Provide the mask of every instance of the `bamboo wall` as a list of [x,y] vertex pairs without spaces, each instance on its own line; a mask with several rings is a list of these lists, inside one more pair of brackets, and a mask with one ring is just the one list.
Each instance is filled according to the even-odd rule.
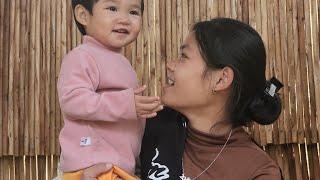
[[[147,84],[149,88],[148,94],[161,94],[161,85],[165,78],[165,63],[177,57],[179,47],[188,33],[189,27],[195,22],[216,17],[230,17],[241,20],[250,24],[261,34],[267,49],[267,77],[274,75],[284,83],[285,87],[280,91],[283,102],[283,111],[280,118],[275,124],[268,126],[261,126],[255,125],[249,128],[252,135],[279,164],[285,175],[285,179],[320,179],[319,150],[320,120],[320,77],[319,38],[320,0],[145,0],[145,11],[143,15],[143,29],[136,42],[126,47],[123,53],[127,56],[136,71],[141,84]],[[0,0],[0,76],[0,135],[0,180],[15,179],[50,179],[55,176],[59,152],[58,134],[63,123],[57,98],[56,85],[62,57],[75,46],[81,42],[81,37],[73,21],[70,0]]]

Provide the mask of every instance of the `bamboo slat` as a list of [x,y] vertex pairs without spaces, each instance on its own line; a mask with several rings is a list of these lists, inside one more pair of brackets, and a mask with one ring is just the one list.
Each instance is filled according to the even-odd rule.
[[[4,74],[4,64],[2,60],[3,58],[4,60],[4,40],[3,42],[4,36],[4,26],[2,26],[0,28],[0,41],[1,39],[0,46],[3,48],[0,48],[0,59],[1,57],[0,66],[0,89],[2,93],[3,87],[3,80],[2,78]],[[2,24],[4,25],[4,1],[1,1],[0,4],[0,24]],[[3,115],[3,95],[1,92],[0,97],[0,119],[3,119],[4,118]],[[0,138],[0,157],[3,153],[3,140],[4,139]],[[3,125],[3,121],[1,120],[0,121],[0,134],[2,137],[2,133],[3,129],[2,130]]]
[[[274,16],[273,23],[274,23],[274,27],[275,49],[275,55],[272,63],[273,65],[274,76],[275,76],[282,82],[283,82],[282,63],[281,63],[282,58],[281,53],[280,30],[279,19],[276,18],[280,16],[279,9],[279,1],[275,0],[273,4],[274,6],[273,12]],[[279,143],[283,145],[286,141],[284,123],[285,114],[283,110],[280,115],[279,119],[273,126],[273,133],[270,127],[268,134],[274,134],[274,136],[272,137],[278,136],[279,138]],[[284,98],[282,91],[281,90],[280,95],[281,99],[285,99]],[[268,142],[272,144],[272,140]],[[283,107],[283,102],[282,105]],[[274,133],[277,132],[279,133]]]
[[305,144],[301,144],[303,145],[300,145],[301,161],[302,159],[301,163],[302,161],[302,175],[303,177],[307,177],[309,176],[307,171],[308,169],[307,153],[306,149],[306,145]]
[[155,24],[155,13],[154,15],[155,9],[155,0],[152,0],[148,2],[148,12],[149,30],[152,30],[150,31],[149,32],[149,42],[148,42],[150,45],[149,60],[150,64],[149,69],[150,67],[149,74],[149,78],[150,76],[149,83],[150,81],[148,88],[150,93],[148,94],[154,96],[156,93],[156,85],[157,87],[156,80],[156,74],[157,76],[156,67],[156,49],[155,42],[156,44]]
[[231,9],[231,0],[225,0],[225,17],[231,18],[232,14]]
[[249,21],[249,11],[248,4],[248,0],[242,0],[242,21],[248,23]]
[[156,0],[154,3],[155,18],[155,22],[154,26],[155,30],[154,40],[155,46],[155,83],[156,85],[155,90],[155,94],[156,96],[160,96],[162,93],[161,94],[162,81],[162,77],[166,77],[164,76],[163,75],[164,71],[162,70],[163,66],[162,55],[162,49],[161,42],[162,44],[162,39],[160,31],[161,22],[160,19],[160,13],[161,9],[156,7],[160,7],[160,2]]
[[[237,6],[236,8],[237,4],[237,0],[231,0],[231,18],[236,19],[237,19]],[[260,1],[257,1],[257,3],[260,3]]]
[[8,148],[8,152],[9,154],[13,154],[14,147],[14,122],[13,124],[14,118],[14,101],[13,97],[14,97],[13,91],[14,79],[13,79],[15,55],[14,40],[15,35],[14,33],[15,27],[14,29],[15,21],[15,1],[11,1],[10,6],[10,42],[14,42],[10,45],[9,52],[9,69],[8,94],[8,121],[8,134],[7,134],[9,139]]
[[239,20],[242,20],[243,16],[242,15],[242,2],[244,1],[238,0],[236,1],[236,5],[237,9],[236,10],[237,14],[237,18],[235,19]]
[[168,43],[172,41],[172,18],[172,5],[171,0],[166,0],[166,5],[165,3],[166,8],[165,13],[166,11],[166,42],[169,42],[167,43],[166,44],[166,57],[167,61],[169,61],[173,58],[172,51],[172,43]]
[[203,21],[207,20],[207,6],[206,2],[208,2],[204,0],[200,0],[199,5],[200,20]]
[[212,18],[215,18],[219,16],[219,1],[217,1],[213,0],[212,5]]
[[320,87],[320,65],[319,61],[320,57],[320,47],[319,43],[320,31],[320,14],[319,10],[320,6],[320,2],[319,0],[315,1],[310,0],[311,6],[311,18],[312,20],[310,24],[312,24],[311,29],[311,34],[312,40],[311,44],[312,50],[312,63],[314,75],[313,79],[314,83],[314,85],[315,97],[314,97],[316,104],[316,115],[317,119],[316,119],[318,134],[319,139],[320,137]]
[[176,34],[177,38],[177,54],[179,54],[179,50],[178,50],[180,46],[181,46],[183,42],[182,43],[183,39],[183,20],[182,9],[182,5],[183,1],[181,0],[175,0],[177,1],[176,6],[176,18],[177,24],[176,28],[177,26],[176,32],[177,30]]
[[31,114],[30,109],[31,111],[30,105],[31,97],[29,96],[30,94],[29,92],[31,84],[30,83],[30,66],[31,68],[30,53],[31,49],[30,48],[30,39],[29,33],[31,34],[32,17],[31,16],[31,3],[32,2],[28,1],[25,8],[26,8],[27,14],[27,21],[23,22],[25,23],[25,33],[23,37],[24,37],[24,49],[25,69],[25,75],[24,79],[25,83],[24,90],[25,103],[24,104],[25,108],[25,112],[24,121],[25,122],[24,127],[24,154],[30,154],[29,137],[30,139],[30,128],[29,130],[30,124],[31,119],[30,121]]
[[30,30],[31,28],[30,43],[30,48],[29,67],[29,86],[28,95],[30,99],[29,100],[28,108],[29,116],[29,143],[29,155],[34,155],[35,153],[34,129],[35,109],[35,103],[34,99],[35,95],[34,87],[35,77],[35,65],[34,61],[35,57],[35,48],[36,50],[35,43],[35,30],[36,12],[35,8],[36,6],[36,2],[32,1],[30,5],[31,11],[31,25]]
[[[45,126],[44,124],[45,131],[44,138],[43,138],[45,142],[44,154],[46,155],[50,155],[51,153],[50,152],[52,137],[50,133],[51,132],[50,105],[50,78],[51,60],[50,49],[51,44],[50,27],[50,18],[51,14],[50,5],[51,4],[45,3],[44,7],[45,11],[45,14],[44,18],[47,23],[45,23],[45,45],[45,52],[46,52],[44,57],[43,60],[45,62],[44,71],[45,95],[44,111],[45,117],[44,115]],[[71,42],[71,41],[72,40],[68,41]]]
[[279,122],[284,132],[283,132],[287,143],[289,141],[292,141],[291,123],[289,119],[290,119],[289,105],[290,105],[289,101],[289,97],[288,80],[289,74],[287,66],[289,61],[288,59],[287,44],[288,35],[287,32],[287,25],[286,10],[287,12],[286,5],[286,1],[279,1],[279,23],[280,43],[281,55],[281,64],[282,70],[281,68],[282,74],[282,81],[284,85],[283,91],[283,99],[282,103],[283,111],[283,117],[282,122]]
[[40,148],[41,150],[40,143],[40,137],[41,139],[40,130],[40,126],[41,122],[40,117],[41,117],[40,106],[41,99],[40,98],[40,91],[41,82],[40,78],[41,64],[41,52],[40,47],[41,49],[40,36],[39,38],[41,25],[40,27],[41,20],[40,22],[41,2],[43,2],[44,1],[37,0],[35,6],[36,6],[35,15],[36,15],[35,20],[35,35],[34,33],[35,39],[35,57],[33,61],[34,61],[35,67],[35,74],[34,89],[35,97],[34,95],[34,100],[35,104],[34,105],[35,109],[34,124],[34,140],[35,148],[34,150],[35,154],[40,154]]
[[157,89],[158,94],[156,95],[161,96],[162,94],[162,88],[166,83],[166,65],[167,53],[166,49],[167,43],[166,38],[166,31],[168,30],[166,24],[166,1],[162,0],[164,1],[160,1],[159,7],[160,7],[158,16],[155,17],[159,17],[159,27],[155,27],[161,32],[155,33],[159,35],[160,35],[160,42],[157,46],[158,53],[158,62],[162,63],[159,66],[157,62],[157,64],[160,69],[159,73],[160,73],[159,81],[158,90]]
[[[275,15],[274,11],[275,7],[275,1],[273,0],[271,1],[269,1],[267,5],[268,9],[268,39],[269,45],[268,43],[267,60],[267,77],[270,78],[275,72],[275,64],[274,64],[276,57],[276,47],[275,28],[275,21],[274,23]],[[278,128],[278,124],[274,122],[273,127],[275,129],[276,129],[273,133],[274,142],[282,144],[283,143],[283,139],[280,139]],[[266,131],[265,133],[266,139],[266,143],[268,143],[270,132],[271,127],[269,126],[265,126]]]
[[305,135],[304,135],[307,141],[307,143],[310,143],[311,139],[310,120],[310,112],[308,96],[308,84],[307,86],[308,80],[308,76],[307,72],[308,72],[307,68],[305,42],[305,34],[306,34],[304,25],[305,23],[304,6],[304,2],[302,1],[297,1],[298,13],[298,31],[299,39],[299,58],[298,60],[300,64],[299,65],[301,72],[300,76],[301,76],[300,80],[301,84],[300,87],[301,89],[299,95],[301,95],[301,99],[303,103],[301,103],[303,111],[303,115],[305,131]]
[[315,85],[313,80],[312,82],[314,75],[312,59],[312,50],[311,21],[311,7],[310,1],[306,0],[304,2],[305,30],[305,42],[306,62],[306,66],[308,74],[308,83],[307,87],[309,91],[308,96],[308,109],[310,109],[310,117],[311,143],[316,143],[319,139],[317,130],[316,117],[316,104]]
[[[145,11],[143,15],[143,20],[145,23],[143,27],[143,41],[144,47],[143,52],[143,56],[142,56],[144,64],[143,65],[142,83],[143,85],[147,85],[147,86],[149,90],[150,76],[149,77],[150,69],[150,40],[149,29],[151,25],[150,26],[149,17],[149,10],[150,6],[149,5],[149,1],[148,1],[146,2],[145,3]],[[150,92],[146,90],[144,95],[149,95]]]
[[[298,122],[296,118],[296,101],[295,82],[295,73],[294,54],[293,49],[294,51],[292,40],[293,42],[293,25],[292,27],[293,19],[293,15],[292,0],[287,0],[286,3],[286,11],[287,37],[287,57],[288,61],[287,65],[288,73],[288,80],[287,85],[289,100],[289,110],[288,108],[289,113],[289,117],[287,120],[288,131],[292,130],[291,131],[291,137],[287,138],[292,140],[292,142],[297,142],[298,140]],[[289,137],[290,133],[290,132],[286,133]]]
[[[62,28],[61,29],[62,21],[61,12],[62,4],[61,6],[62,2],[61,1],[57,1],[55,9],[56,11],[56,30],[55,35],[56,39],[55,44],[55,61],[56,59],[55,65],[54,78],[53,82],[53,87],[51,88],[55,89],[54,93],[55,97],[55,116],[54,114],[55,120],[55,127],[56,141],[56,145],[59,141],[58,142],[58,137],[59,131],[61,126],[60,125],[61,118],[60,117],[60,111],[57,95],[56,86],[60,69],[59,69],[61,62],[61,57],[62,59],[61,52],[61,48],[62,34],[61,36]],[[60,152],[60,147],[58,146],[54,146],[56,147],[55,152]]]
[[177,58],[178,56],[178,47],[179,49],[178,42],[179,40],[177,34],[178,36],[178,30],[177,23],[178,25],[177,16],[177,0],[172,0],[171,3],[171,28],[172,26],[171,33],[172,51],[172,57],[170,58]]
[[[296,179],[302,180],[303,179],[302,176],[302,167],[300,159],[296,158],[295,159],[295,173]],[[292,145],[293,151],[293,156],[296,157],[300,157],[299,150],[299,146],[298,144],[294,144]]]
[[219,0],[217,1],[218,5],[218,16],[220,17],[224,17],[225,15],[225,1],[223,0]]
[[19,55],[20,53],[20,58],[19,56],[20,62],[19,67],[20,71],[19,76],[19,110],[19,121],[18,119],[19,125],[19,142],[18,140],[19,145],[18,154],[24,154],[25,150],[24,143],[25,139],[24,138],[26,131],[25,133],[26,117],[26,98],[25,94],[27,85],[26,76],[26,72],[27,58],[26,53],[27,55],[27,48],[26,50],[27,45],[28,31],[28,23],[29,21],[27,11],[27,7],[28,3],[25,1],[20,1],[21,5],[21,11],[20,15],[21,23],[21,28],[18,30],[20,35],[20,43],[21,45]]
[[199,7],[200,5],[200,1],[198,0],[193,0],[193,16],[194,14],[193,18],[193,22],[195,22],[195,23],[199,21],[200,19],[200,11]]
[[[10,22],[6,21],[4,21],[5,26],[3,28],[4,35],[3,36],[3,59],[2,63],[3,67],[2,84],[2,100],[3,116],[2,123],[3,121],[2,132],[3,143],[2,150],[2,154],[4,155],[8,154],[8,114],[9,116],[8,109],[8,89],[9,81],[8,83],[9,77],[9,43],[5,43],[10,41],[9,40],[9,36],[10,38],[9,31],[9,26]],[[7,11],[4,11],[4,17],[10,17],[10,11],[8,11],[8,9],[10,9],[10,5],[9,1],[5,1],[4,5],[4,9],[6,9]]]
[[299,144],[304,142],[305,133],[303,130],[304,124],[303,113],[303,109],[301,93],[301,78],[300,73],[301,75],[301,70],[299,64],[299,40],[298,27],[298,23],[297,19],[298,13],[297,0],[293,0],[292,2],[293,12],[293,21],[292,26],[293,32],[293,44],[294,52],[293,50],[294,57],[294,61],[296,69],[295,74],[295,83],[296,91],[295,93],[297,105],[296,117],[299,129],[298,130],[298,140]]
[[39,143],[40,145],[38,154],[44,154],[45,146],[46,148],[45,133],[45,123],[46,125],[45,116],[45,90],[46,64],[46,37],[45,33],[46,31],[45,27],[46,21],[44,20],[45,16],[46,9],[45,8],[45,4],[42,0],[40,3],[40,35],[40,63],[39,68],[40,66],[40,70],[39,75],[40,73],[39,82],[40,89],[39,96],[39,115],[40,119],[39,126]]
[[[254,14],[249,12],[250,19],[252,19],[251,16],[255,17],[255,21],[254,19],[255,25],[255,29],[256,29],[258,33],[262,34],[262,25],[261,20],[262,22],[261,15],[261,2],[259,1],[255,1],[254,4]],[[254,124],[252,128],[252,135],[256,142],[260,143],[260,134],[259,125],[255,124]],[[236,12],[237,7],[235,7],[231,9],[235,9]],[[232,4],[236,5],[236,2],[232,3]],[[234,18],[236,18],[236,15],[233,15]],[[250,22],[251,26],[253,23],[254,22]],[[252,9],[251,11],[253,11]]]
[[51,135],[50,142],[51,140],[50,147],[50,153],[53,154],[57,154],[56,150],[56,146],[58,146],[58,142],[56,137],[58,136],[57,131],[58,133],[58,127],[56,127],[56,104],[56,94],[55,83],[56,85],[55,76],[55,71],[56,61],[55,63],[56,55],[55,57],[56,51],[56,10],[55,1],[51,1],[50,10],[51,17],[50,22],[50,37],[51,41],[50,48],[50,72],[48,72],[50,75],[50,137]]

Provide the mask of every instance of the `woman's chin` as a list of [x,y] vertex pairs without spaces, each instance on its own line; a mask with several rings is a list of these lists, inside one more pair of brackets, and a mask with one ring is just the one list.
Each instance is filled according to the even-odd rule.
[[170,107],[174,105],[174,99],[172,97],[170,98],[171,97],[167,95],[169,94],[163,94],[161,97],[161,101],[163,105]]
[[168,106],[168,102],[167,104],[168,100],[165,94],[162,94],[161,99],[162,104]]

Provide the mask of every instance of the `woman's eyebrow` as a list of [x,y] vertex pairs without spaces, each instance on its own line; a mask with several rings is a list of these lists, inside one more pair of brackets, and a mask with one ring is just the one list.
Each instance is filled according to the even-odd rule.
[[180,46],[180,50],[181,50],[185,49],[189,47],[189,45],[185,44]]

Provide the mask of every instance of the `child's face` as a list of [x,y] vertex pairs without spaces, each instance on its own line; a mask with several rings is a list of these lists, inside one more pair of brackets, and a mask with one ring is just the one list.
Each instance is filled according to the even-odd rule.
[[122,47],[127,45],[134,41],[137,37],[140,31],[141,27],[141,0],[99,0],[94,6],[92,12],[92,17],[90,14],[88,17],[87,24],[85,25],[87,34],[93,37],[101,43],[112,50],[116,51],[120,51]]

